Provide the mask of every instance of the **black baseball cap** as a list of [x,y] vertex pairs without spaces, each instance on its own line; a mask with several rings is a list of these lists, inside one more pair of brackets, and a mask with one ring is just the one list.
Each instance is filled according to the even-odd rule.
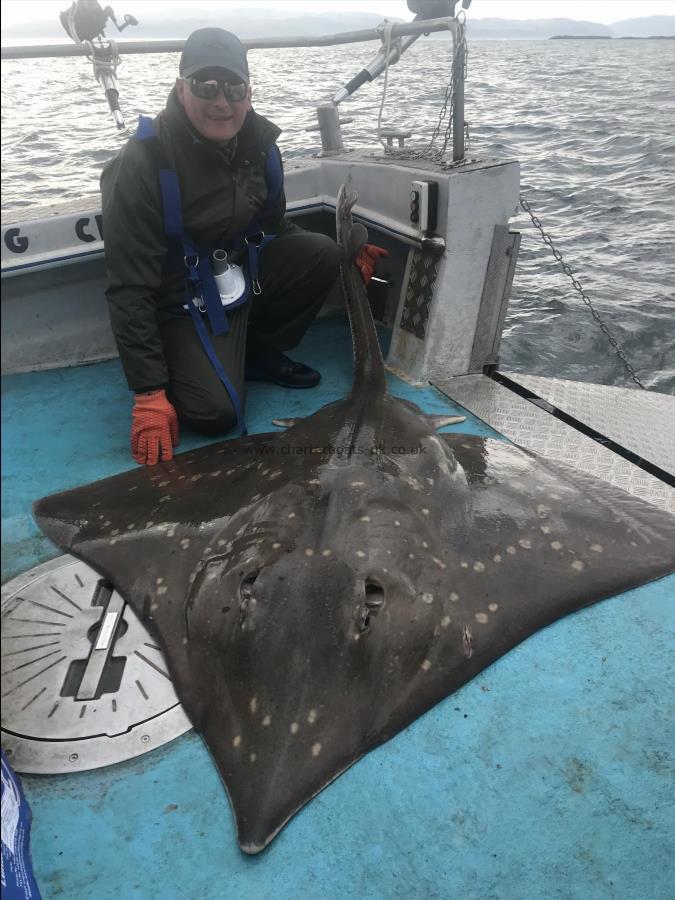
[[223,29],[215,27],[206,27],[192,32],[187,39],[180,59],[179,72],[182,77],[189,77],[204,69],[213,68],[219,68],[229,71],[238,77],[244,82],[249,83],[249,73],[245,49],[237,36]]

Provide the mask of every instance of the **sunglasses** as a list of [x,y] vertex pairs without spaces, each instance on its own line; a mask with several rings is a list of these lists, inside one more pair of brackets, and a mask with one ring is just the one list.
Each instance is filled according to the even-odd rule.
[[191,92],[195,97],[205,100],[215,100],[221,89],[227,102],[241,102],[247,97],[248,85],[244,82],[232,84],[228,82],[215,79],[211,79],[202,81],[196,78],[183,79],[188,82]]

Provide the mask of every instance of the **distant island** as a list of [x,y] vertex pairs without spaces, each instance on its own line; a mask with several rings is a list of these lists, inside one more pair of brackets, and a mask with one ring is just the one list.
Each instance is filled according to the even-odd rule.
[[605,34],[597,35],[592,34],[590,35],[554,35],[549,38],[549,40],[613,40],[614,36]]
[[553,35],[548,40],[675,40],[675,35],[660,35],[638,36],[624,36],[616,37],[612,35]]

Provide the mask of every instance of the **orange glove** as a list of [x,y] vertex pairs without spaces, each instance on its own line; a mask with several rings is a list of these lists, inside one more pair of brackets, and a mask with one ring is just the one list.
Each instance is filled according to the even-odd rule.
[[389,252],[383,248],[370,244],[364,244],[356,258],[355,263],[361,272],[364,283],[368,286],[374,273],[375,268],[380,258],[389,256]]
[[140,464],[155,465],[160,460],[167,461],[173,458],[173,448],[179,441],[178,419],[175,410],[168,400],[164,390],[157,390],[147,393],[136,394],[132,413],[131,448],[134,459]]

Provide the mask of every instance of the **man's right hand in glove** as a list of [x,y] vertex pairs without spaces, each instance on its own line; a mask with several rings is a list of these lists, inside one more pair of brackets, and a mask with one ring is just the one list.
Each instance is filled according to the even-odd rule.
[[160,460],[169,461],[173,456],[173,448],[179,444],[179,433],[177,416],[174,408],[168,400],[164,390],[156,390],[146,393],[137,393],[132,413],[131,448],[133,457],[139,464],[154,465]]

